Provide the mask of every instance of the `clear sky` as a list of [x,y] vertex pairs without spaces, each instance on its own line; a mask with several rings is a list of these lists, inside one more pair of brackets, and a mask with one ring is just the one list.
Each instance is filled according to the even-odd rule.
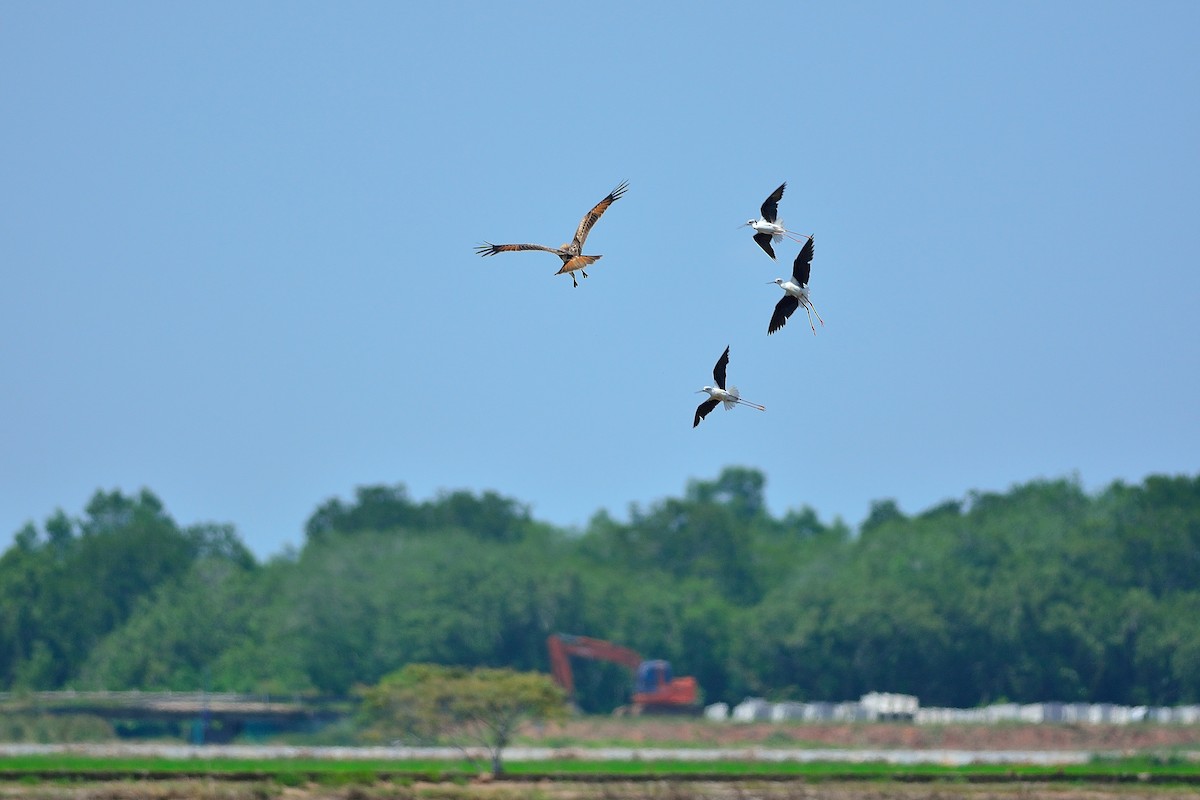
[[[763,470],[773,514],[810,504],[825,521],[862,522],[873,500],[892,498],[909,514],[974,490],[999,491],[1032,479],[1077,476],[1086,488],[1200,470],[1200,52],[1197,2],[601,3],[8,2],[0,10],[0,542],[59,508],[77,516],[96,489],[153,490],[180,523],[229,522],[260,557],[302,542],[302,523],[321,502],[365,484],[405,483],[416,500],[445,489],[494,490],[528,504],[538,519],[580,528],[601,508],[619,518],[734,464]],[[784,241],[772,263],[739,225],[786,179],[780,217],[815,240],[812,297],[827,324],[813,337],[801,313],[770,339],[765,329],[798,245]],[[624,179],[631,187],[594,228],[585,251],[605,256],[575,290],[550,253],[473,254],[478,242],[567,242],[584,212]],[[723,347],[731,345],[730,382],[768,410],[717,410],[693,431],[692,414]]]

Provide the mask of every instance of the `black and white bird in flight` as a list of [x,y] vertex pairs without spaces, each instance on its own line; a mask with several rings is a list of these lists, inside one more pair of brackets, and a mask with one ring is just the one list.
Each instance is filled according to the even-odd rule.
[[776,305],[768,327],[768,335],[772,334],[784,326],[788,319],[801,304],[808,312],[810,325],[815,336],[816,330],[812,320],[813,314],[824,325],[823,321],[811,302],[808,286],[814,249],[813,237],[809,236],[793,263],[792,280],[778,278],[770,282],[779,286],[785,293]]
[[716,386],[705,386],[696,393],[707,393],[710,399],[704,401],[696,409],[693,426],[694,428],[719,404],[723,404],[727,411],[738,404],[747,405],[761,411],[766,411],[764,406],[748,402],[742,399],[736,386],[731,386],[726,391],[726,370],[729,359],[729,348],[728,345],[714,366],[713,375]]
[[776,258],[771,242],[779,243],[786,234],[796,241],[800,241],[795,234],[785,228],[783,221],[778,218],[778,205],[786,187],[786,182],[778,187],[763,203],[760,210],[761,215],[760,219],[751,219],[739,227],[752,227],[756,232],[752,238],[772,259]]

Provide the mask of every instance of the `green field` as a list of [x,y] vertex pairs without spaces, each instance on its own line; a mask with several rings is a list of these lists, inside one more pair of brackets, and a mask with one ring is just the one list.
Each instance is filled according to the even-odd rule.
[[[627,781],[631,780],[730,781],[746,779],[767,780],[957,782],[1134,782],[1164,784],[1200,784],[1200,762],[1141,757],[1128,759],[1098,760],[1084,764],[1056,766],[1018,765],[943,766],[934,764],[900,765],[886,763],[715,761],[604,761],[562,760],[506,763],[505,778],[515,780]],[[8,781],[69,780],[161,780],[201,778],[234,781],[265,780],[289,785],[304,782],[331,784],[413,781],[431,782],[460,781],[477,777],[487,766],[481,762],[433,760],[232,759],[100,758],[69,755],[0,757],[0,779]]]

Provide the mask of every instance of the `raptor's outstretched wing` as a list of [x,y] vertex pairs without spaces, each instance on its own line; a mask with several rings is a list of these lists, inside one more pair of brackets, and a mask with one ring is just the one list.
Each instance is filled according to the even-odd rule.
[[581,252],[585,241],[591,229],[612,203],[621,198],[628,187],[628,182],[624,181],[588,212],[581,220],[573,240],[577,252]]
[[481,256],[491,256],[501,252],[534,250],[550,252],[562,257],[563,252],[559,249],[535,244],[504,244],[498,245],[485,242],[485,243],[476,247],[475,252]]

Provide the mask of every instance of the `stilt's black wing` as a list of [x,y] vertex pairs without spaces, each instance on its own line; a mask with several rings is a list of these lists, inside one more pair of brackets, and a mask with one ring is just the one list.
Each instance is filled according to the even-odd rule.
[[728,345],[714,367],[713,373],[716,384],[720,389],[725,389],[726,381],[726,370],[729,359],[729,347]]
[[768,222],[774,223],[777,219],[778,203],[782,196],[786,186],[786,182],[784,182],[765,200],[761,207],[761,212],[762,218]]
[[693,427],[697,427],[701,420],[707,416],[712,410],[716,408],[720,401],[714,398],[703,402],[696,409]]
[[776,258],[771,242],[772,242],[772,238],[770,234],[762,233],[756,233],[753,237],[754,241],[765,251],[767,255],[773,259]]
[[813,241],[813,237],[810,236],[795,259],[793,266],[793,278],[796,283],[802,286],[806,286],[809,281],[814,250]]
[[791,315],[799,306],[799,302],[797,298],[790,295],[785,295],[777,304],[771,318],[768,330],[768,335],[772,334],[784,326],[787,320]]

